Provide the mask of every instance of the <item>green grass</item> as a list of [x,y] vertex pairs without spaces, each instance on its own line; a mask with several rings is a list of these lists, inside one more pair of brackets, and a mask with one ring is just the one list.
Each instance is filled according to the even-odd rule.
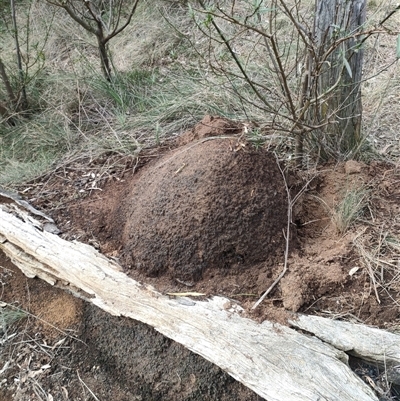
[[[150,1],[143,0],[130,26],[109,43],[116,74],[110,84],[102,76],[94,37],[82,29],[61,10],[57,10],[44,50],[45,66],[38,74],[32,69],[28,92],[30,111],[28,118],[19,118],[16,126],[12,127],[0,123],[0,184],[13,185],[30,180],[70,160],[72,156],[89,154],[93,157],[107,151],[132,154],[143,148],[160,144],[164,140],[177,135],[194,125],[206,114],[217,114],[231,119],[253,121],[266,128],[273,117],[263,110],[248,85],[238,78],[228,78],[223,74],[215,74],[206,62],[215,53],[218,64],[237,70],[224,46],[215,43],[210,49],[208,40],[196,30],[185,2]],[[371,138],[379,145],[381,133],[390,132],[395,138],[394,119],[396,112],[399,82],[392,68],[384,71],[373,80],[364,83],[364,126],[362,138],[344,154],[338,154],[329,141],[323,142],[327,156],[342,159],[355,158],[365,160],[376,158]],[[254,79],[259,81],[273,92],[279,83],[273,79],[273,67],[261,45],[255,46],[250,36],[241,34],[233,40],[237,53]],[[41,42],[49,31],[47,15],[49,6],[35,1],[31,9],[31,21],[30,48],[41,47]],[[384,36],[385,47],[367,44],[365,74],[374,75],[391,58],[390,43],[396,39]],[[277,136],[290,156],[294,141],[285,133],[263,129],[249,131],[249,140],[259,147],[269,143],[272,136]],[[292,66],[296,50],[287,20],[279,20],[281,32],[280,40],[286,53],[285,64]],[[4,31],[0,33],[3,45],[2,58],[6,63],[9,71],[15,76],[15,55],[6,49],[14,49],[13,38]],[[307,144],[310,161],[314,153],[321,156],[320,140],[310,139]],[[371,17],[371,24],[388,11],[388,7],[380,5]],[[298,77],[293,69],[289,84],[296,85]],[[0,85],[0,100],[7,97]],[[304,7],[312,7],[311,2],[304,2]],[[19,23],[24,24],[23,13]],[[227,24],[223,29],[232,30]]]
[[[111,83],[98,74],[91,75],[85,79],[66,74],[58,79],[48,80],[48,86],[43,95],[46,106],[42,112],[27,119],[20,119],[17,127],[4,127],[1,133],[2,145],[0,152],[0,184],[12,185],[32,179],[45,172],[77,152],[88,153],[94,156],[111,151],[126,154],[132,154],[142,148],[156,145],[168,137],[175,136],[194,125],[206,114],[217,114],[230,118],[246,118],[242,105],[232,92],[226,90],[225,83],[215,77],[211,85],[206,85],[201,70],[191,69],[169,70],[168,74],[163,74],[159,69],[139,70],[117,74]],[[259,117],[253,114],[254,120]],[[60,98],[54,99],[57,94]]]
[[[190,27],[190,19],[185,6],[177,5],[169,7],[160,1],[156,4],[162,12],[154,6],[142,5],[139,16],[123,35],[117,37],[111,44],[115,74],[112,82],[108,82],[102,77],[93,38],[59,11],[46,48],[46,69],[32,80],[28,96],[32,101],[32,113],[26,118],[19,118],[16,127],[0,125],[0,184],[13,186],[30,180],[70,160],[72,155],[82,154],[94,157],[109,151],[125,154],[132,154],[143,148],[160,144],[166,138],[177,135],[194,125],[207,113],[217,114],[231,118],[246,118],[250,115],[243,112],[243,106],[225,80],[205,72],[196,60],[195,52],[177,29],[186,30]],[[39,18],[45,11],[39,3],[32,11]],[[35,24],[35,34],[41,35],[41,24]],[[59,54],[64,55],[68,50],[68,56],[65,60]]]
[[61,157],[72,147],[71,133],[62,125],[62,122],[54,119],[54,115],[40,114],[35,118],[20,122],[17,126],[1,131],[0,166],[0,184],[16,184],[20,181],[25,181],[34,178],[50,168],[53,162]]
[[364,210],[368,203],[368,199],[369,191],[363,187],[347,190],[342,199],[336,206],[333,211],[333,220],[335,224],[337,231],[341,234],[346,233],[353,223],[354,223],[363,216]]

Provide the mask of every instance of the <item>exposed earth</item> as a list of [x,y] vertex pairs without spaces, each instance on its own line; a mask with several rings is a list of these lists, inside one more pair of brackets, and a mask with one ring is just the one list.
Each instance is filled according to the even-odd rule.
[[[54,218],[63,238],[89,243],[107,256],[119,262],[128,275],[141,282],[150,283],[161,292],[196,291],[211,296],[222,295],[239,302],[249,316],[260,321],[268,319],[285,324],[288,312],[296,311],[361,322],[396,331],[400,326],[400,172],[398,166],[381,162],[362,163],[353,161],[322,166],[309,171],[289,172],[270,149],[256,148],[244,139],[245,125],[207,116],[195,128],[161,147],[141,152],[139,158],[105,155],[98,159],[75,162],[19,189],[30,203]],[[70,295],[39,280],[26,278],[0,253],[1,301],[30,313],[27,317],[8,327],[1,346],[0,381],[0,400],[90,400],[146,400],[260,400],[258,396],[215,366],[144,325],[125,318],[116,318]],[[284,267],[286,245],[288,245],[287,272],[259,307],[251,311],[252,306],[277,278]]]

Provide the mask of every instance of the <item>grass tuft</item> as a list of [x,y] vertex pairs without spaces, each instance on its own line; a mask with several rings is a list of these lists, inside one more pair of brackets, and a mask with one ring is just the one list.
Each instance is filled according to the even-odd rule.
[[363,187],[351,189],[346,192],[343,198],[334,209],[332,218],[337,230],[340,234],[344,234],[356,221],[362,217],[364,210],[368,203],[368,199],[369,191]]
[[7,333],[9,326],[27,316],[27,314],[22,310],[18,308],[10,307],[9,308],[7,304],[2,303],[0,307],[0,329],[3,333]]

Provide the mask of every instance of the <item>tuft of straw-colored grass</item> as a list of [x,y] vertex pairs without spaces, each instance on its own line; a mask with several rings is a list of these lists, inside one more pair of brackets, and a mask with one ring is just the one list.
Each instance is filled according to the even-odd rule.
[[368,203],[368,197],[369,191],[363,187],[347,190],[342,199],[336,206],[333,211],[332,219],[335,225],[337,230],[340,234],[344,234],[356,221],[362,217],[364,210]]
[[400,305],[398,299],[393,295],[400,292],[400,260],[399,256],[400,246],[400,239],[389,231],[384,231],[380,226],[370,228],[370,230],[363,229],[353,238],[353,243],[360,257],[360,263],[366,270],[370,278],[372,286],[374,290],[376,299],[380,304],[380,298],[379,294],[383,291],[389,296],[396,305]]
[[9,326],[27,316],[27,315],[23,310],[16,308],[9,308],[7,304],[1,302],[0,305],[0,329],[3,333],[7,333]]

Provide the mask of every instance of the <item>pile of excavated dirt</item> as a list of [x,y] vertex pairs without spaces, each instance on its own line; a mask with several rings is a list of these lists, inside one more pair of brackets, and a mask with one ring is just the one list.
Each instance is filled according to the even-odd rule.
[[131,190],[121,202],[121,206],[112,214],[111,219],[119,222],[117,229],[122,230],[122,260],[125,268],[137,270],[151,277],[166,275],[184,281],[200,281],[206,271],[212,271],[244,273],[246,269],[260,262],[270,265],[283,257],[284,242],[283,231],[287,223],[287,202],[284,184],[274,156],[270,153],[262,150],[257,151],[248,146],[237,145],[233,139],[214,139],[194,142],[167,153],[154,164],[143,170]]
[[[286,236],[287,202],[284,181],[274,157],[265,150],[257,150],[243,140],[241,124],[207,116],[202,122],[174,142],[142,153],[139,159],[119,158],[113,155],[73,164],[21,189],[29,202],[54,218],[65,239],[86,242],[120,263],[127,273],[137,280],[152,285],[161,292],[200,292],[207,296],[223,295],[239,303],[251,317],[261,320],[268,319],[286,323],[290,310],[361,322],[394,330],[400,326],[399,234],[400,224],[400,171],[398,167],[376,162],[366,164],[355,162],[323,166],[286,178],[293,198],[304,187],[304,192],[294,205],[289,238],[290,250],[286,274],[255,312],[249,309],[266,289],[276,280],[283,268]],[[0,280],[3,287],[1,300],[21,307],[42,319],[29,319],[13,342],[2,349],[2,359],[11,361],[0,389],[0,399],[29,400],[41,389],[60,399],[87,399],[91,397],[88,387],[102,399],[129,400],[133,399],[208,400],[259,400],[257,396],[216,367],[140,323],[111,316],[37,280],[27,279],[0,254]],[[365,188],[368,199],[357,219],[342,233],[335,222],[339,203],[356,188]],[[72,339],[68,334],[76,335],[83,343]]]
[[[107,169],[108,174],[101,173],[105,163],[112,164],[108,158],[82,166],[81,172],[75,167],[53,176],[31,195],[37,197],[36,206],[46,209],[56,220],[65,238],[87,242],[120,263],[127,273],[138,281],[150,284],[162,292],[201,292],[207,296],[221,295],[236,299],[247,310],[275,280],[283,269],[288,205],[283,178],[274,156],[265,150],[254,148],[243,140],[243,125],[217,117],[206,116],[200,123],[168,145],[143,154],[139,160]],[[374,163],[368,165],[351,161],[345,164],[323,166],[315,171],[299,172],[297,176],[288,175],[286,179],[293,199],[298,191],[305,190],[293,207],[293,216],[290,224],[288,270],[279,284],[252,316],[285,322],[287,311],[304,311],[350,317],[385,327],[398,318],[399,311],[392,299],[398,295],[384,290],[378,300],[374,293],[371,276],[362,257],[356,251],[354,242],[361,230],[373,238],[376,230],[396,231],[396,215],[386,221],[384,211],[375,216],[376,208],[388,211],[398,203],[398,170],[384,164]],[[360,187],[367,188],[371,199],[361,219],[344,234],[338,232],[333,218],[336,208],[347,192]],[[373,191],[384,184],[385,191]]]

